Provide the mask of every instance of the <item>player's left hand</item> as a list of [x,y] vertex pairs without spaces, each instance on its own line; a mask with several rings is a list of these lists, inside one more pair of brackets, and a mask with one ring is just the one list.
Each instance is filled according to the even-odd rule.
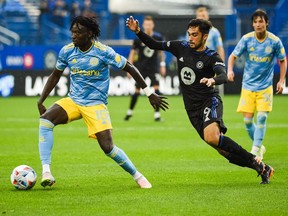
[[207,87],[210,87],[215,85],[215,80],[212,78],[205,78],[205,77],[201,79],[200,82],[201,83],[206,84]]
[[37,104],[39,113],[40,113],[40,115],[44,114],[46,112],[46,108],[43,104],[38,102]]
[[148,97],[150,102],[150,103],[154,109],[159,108],[163,110],[164,111],[166,111],[166,109],[169,109],[169,105],[167,101],[164,101],[168,98],[164,96],[160,96],[154,93],[153,93]]
[[277,83],[276,90],[276,94],[281,94],[283,91],[283,82],[278,81],[280,82]]

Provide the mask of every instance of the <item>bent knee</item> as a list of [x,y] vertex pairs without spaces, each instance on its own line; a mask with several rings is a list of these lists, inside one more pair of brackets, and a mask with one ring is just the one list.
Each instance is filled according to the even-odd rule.
[[208,135],[204,135],[204,141],[208,144],[214,146],[218,146],[220,133],[219,135],[215,134],[206,134]]

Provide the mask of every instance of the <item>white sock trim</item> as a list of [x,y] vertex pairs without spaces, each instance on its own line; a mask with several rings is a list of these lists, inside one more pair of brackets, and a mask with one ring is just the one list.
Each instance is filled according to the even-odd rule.
[[48,172],[52,172],[50,170],[50,165],[48,164],[43,164],[42,167],[42,173]]
[[136,180],[140,178],[142,176],[143,176],[140,172],[136,171],[137,172],[133,175],[133,179]]

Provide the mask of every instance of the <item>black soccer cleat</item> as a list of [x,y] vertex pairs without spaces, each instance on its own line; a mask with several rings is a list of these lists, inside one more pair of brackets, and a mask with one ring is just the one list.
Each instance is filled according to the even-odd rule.
[[126,115],[124,119],[125,121],[129,121],[129,119],[133,116],[131,115]]
[[156,117],[158,118],[154,118],[155,122],[161,122],[162,121],[161,117]]
[[262,182],[259,183],[262,184],[267,184],[271,181],[270,180],[274,174],[274,170],[273,167],[269,166],[270,165],[265,165],[265,169],[263,173],[262,175],[261,173]]

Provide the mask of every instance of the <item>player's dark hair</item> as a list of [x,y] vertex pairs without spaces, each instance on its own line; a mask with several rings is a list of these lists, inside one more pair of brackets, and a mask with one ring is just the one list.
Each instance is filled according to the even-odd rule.
[[264,10],[258,9],[252,14],[251,18],[252,24],[254,20],[258,17],[261,17],[259,18],[264,19],[268,26],[269,22],[269,19],[267,14]]
[[78,28],[78,24],[82,24],[80,25],[87,27],[91,32],[92,30],[93,38],[96,39],[100,36],[100,27],[96,17],[94,17],[78,16],[74,18],[70,26],[70,31],[75,23],[76,24]]
[[200,19],[192,19],[188,24],[187,29],[189,29],[191,27],[199,27],[199,31],[203,34],[209,34],[209,32],[212,26],[211,22],[206,20]]
[[150,21],[154,21],[152,16],[147,15],[147,16],[144,17],[144,20]]

